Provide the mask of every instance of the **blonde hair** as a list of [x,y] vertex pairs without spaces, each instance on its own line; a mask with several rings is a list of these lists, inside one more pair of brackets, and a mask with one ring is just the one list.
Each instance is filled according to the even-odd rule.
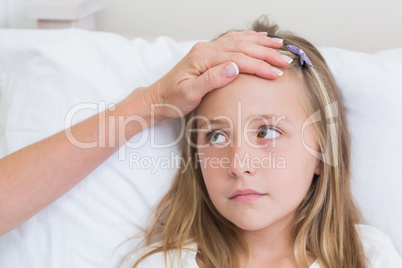
[[[361,222],[360,213],[353,200],[350,190],[350,141],[343,103],[340,93],[322,55],[311,43],[289,32],[279,32],[277,25],[271,25],[266,18],[262,17],[255,22],[251,29],[258,32],[267,31],[270,37],[284,38],[284,45],[279,51],[295,59],[287,70],[294,72],[304,85],[298,93],[306,113],[314,115],[312,119],[316,121],[313,125],[320,149],[321,157],[320,175],[315,175],[309,190],[297,209],[291,230],[294,246],[294,256],[299,267],[308,268],[307,254],[311,254],[316,258],[321,267],[330,268],[348,267],[361,268],[365,267],[365,260],[362,245],[355,225]],[[166,261],[171,250],[179,252],[187,245],[195,242],[202,257],[202,261],[206,267],[216,267],[227,268],[240,267],[240,252],[249,250],[241,235],[239,228],[222,216],[211,202],[200,169],[197,165],[197,149],[190,145],[189,140],[196,144],[196,132],[186,132],[182,156],[182,164],[178,170],[171,188],[157,206],[153,223],[145,231],[145,247],[157,243],[156,247],[142,256],[134,265],[135,268],[142,260],[155,253],[164,252]],[[291,44],[303,49],[313,64],[313,68],[299,65],[299,57],[286,50],[286,44]],[[195,120],[191,120],[196,114],[196,110],[185,116],[185,122],[191,122],[190,129],[196,129]],[[183,164],[190,163],[187,169]]]

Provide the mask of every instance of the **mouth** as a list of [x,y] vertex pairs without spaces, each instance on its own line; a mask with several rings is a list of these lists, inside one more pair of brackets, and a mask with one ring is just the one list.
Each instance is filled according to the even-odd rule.
[[260,198],[264,196],[266,196],[266,194],[261,193],[251,189],[245,189],[243,190],[237,190],[233,192],[229,198],[231,200],[233,200],[237,202],[248,202],[253,201]]

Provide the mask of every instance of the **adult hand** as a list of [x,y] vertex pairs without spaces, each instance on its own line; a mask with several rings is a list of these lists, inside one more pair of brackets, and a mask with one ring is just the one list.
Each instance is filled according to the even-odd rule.
[[[239,72],[243,73],[254,74],[263,78],[270,79],[275,79],[282,75],[283,72],[271,65],[282,67],[289,65],[292,60],[288,57],[280,54],[276,49],[282,47],[282,40],[275,38],[269,38],[266,33],[258,33],[254,31],[244,31],[242,32],[230,32],[211,42],[202,42],[195,44],[188,54],[168,73],[154,84],[145,90],[145,98],[149,106],[153,104],[159,104],[159,107],[154,107],[155,115],[163,118],[175,117],[179,117],[188,113],[197,107],[203,96],[211,90],[225,86],[235,79]],[[178,108],[182,114],[177,113],[171,106]]]

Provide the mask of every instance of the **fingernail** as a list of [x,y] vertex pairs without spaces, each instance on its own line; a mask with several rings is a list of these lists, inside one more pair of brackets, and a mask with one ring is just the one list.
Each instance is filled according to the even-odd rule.
[[272,72],[273,72],[279,76],[282,76],[283,75],[283,71],[280,70],[274,67],[271,68]]
[[268,35],[268,32],[257,32],[260,34]]
[[281,55],[281,58],[285,61],[290,64],[292,61],[293,63],[293,59],[288,56],[284,55]]
[[283,39],[277,38],[271,38],[271,41],[277,43],[282,44],[283,43]]
[[224,67],[223,72],[226,77],[229,78],[233,77],[239,74],[239,70],[238,66],[234,63],[233,62]]

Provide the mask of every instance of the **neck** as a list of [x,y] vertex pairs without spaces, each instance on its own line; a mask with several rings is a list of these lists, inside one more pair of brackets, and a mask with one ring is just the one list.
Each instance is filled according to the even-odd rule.
[[[290,227],[292,219],[288,219],[285,225],[283,221],[282,221],[260,230],[254,231],[244,231],[243,236],[246,241],[249,248],[250,256],[249,260],[245,251],[242,255],[242,263],[241,267],[298,267],[295,259],[293,250],[294,248],[293,240],[291,236]],[[315,257],[308,253],[307,256],[307,261],[310,266],[315,261]]]
[[290,230],[288,226],[278,224],[277,226],[271,226],[268,228],[256,231],[244,231],[244,237],[248,245],[250,253],[250,258],[253,259],[258,258],[256,259],[274,260],[280,258],[293,256],[293,249],[292,240],[290,234]]

